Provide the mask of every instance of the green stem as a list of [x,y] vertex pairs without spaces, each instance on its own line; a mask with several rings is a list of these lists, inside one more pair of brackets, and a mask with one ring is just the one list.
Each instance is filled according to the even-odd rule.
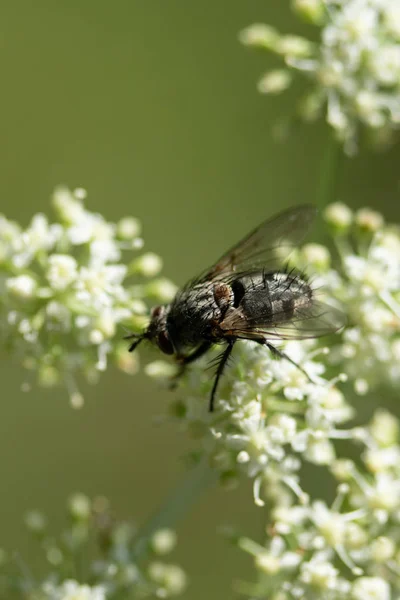
[[318,207],[322,209],[330,203],[336,201],[339,189],[341,164],[343,155],[341,143],[336,140],[332,132],[328,129],[328,139],[321,162],[320,175],[317,191],[316,203]]
[[164,501],[159,508],[139,532],[138,531],[137,540],[133,550],[133,555],[136,560],[144,558],[149,550],[149,543],[150,539],[155,532],[161,528],[172,527],[181,519],[185,516],[195,502],[203,491],[216,482],[217,478],[217,473],[210,469],[205,459],[198,466],[188,472],[183,479]]

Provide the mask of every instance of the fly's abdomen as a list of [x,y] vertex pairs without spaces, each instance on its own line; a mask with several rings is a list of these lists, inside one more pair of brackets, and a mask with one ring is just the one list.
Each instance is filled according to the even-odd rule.
[[272,279],[268,282],[272,307],[273,323],[276,324],[287,321],[292,319],[297,312],[303,307],[307,307],[311,305],[312,301],[312,290],[308,283],[298,275],[291,275],[284,273],[277,273],[272,276]]
[[245,318],[250,322],[262,321],[264,325],[274,325],[291,320],[297,310],[304,306],[310,306],[312,299],[312,291],[307,282],[297,275],[282,273],[265,274],[261,273],[240,279],[231,286],[241,290],[241,298],[239,306]]

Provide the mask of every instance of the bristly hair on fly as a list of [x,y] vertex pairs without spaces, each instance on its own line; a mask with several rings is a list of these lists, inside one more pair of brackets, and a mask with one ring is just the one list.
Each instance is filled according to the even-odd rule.
[[129,336],[132,341],[128,351],[133,351],[145,338],[157,345],[162,352],[173,356],[180,367],[179,374],[184,372],[185,367],[202,356],[215,344],[225,345],[216,363],[216,370],[208,408],[213,411],[218,383],[235,345],[239,340],[249,340],[267,347],[278,358],[288,360],[308,376],[304,369],[273,344],[277,340],[298,340],[323,336],[337,331],[345,325],[346,317],[341,310],[317,299],[316,289],[307,275],[303,272],[289,267],[288,258],[292,250],[301,244],[316,215],[316,209],[311,205],[301,205],[289,209],[262,223],[228,251],[213,265],[180,289],[170,304],[156,307],[152,311],[149,325],[142,334]]

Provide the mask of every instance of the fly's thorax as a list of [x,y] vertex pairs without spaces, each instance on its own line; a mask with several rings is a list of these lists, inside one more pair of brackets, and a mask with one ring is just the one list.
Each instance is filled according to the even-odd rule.
[[171,305],[167,318],[167,327],[169,335],[175,348],[179,352],[213,338],[213,331],[216,323],[220,321],[229,306],[233,296],[230,286],[216,282],[202,282],[186,288],[179,292]]

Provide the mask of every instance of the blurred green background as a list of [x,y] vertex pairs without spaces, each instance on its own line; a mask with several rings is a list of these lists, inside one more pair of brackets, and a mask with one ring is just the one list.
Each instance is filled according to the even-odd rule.
[[[299,129],[287,143],[279,145],[272,140],[271,128],[279,116],[291,113],[293,102],[290,94],[270,100],[256,92],[256,80],[271,63],[270,57],[245,50],[237,40],[238,31],[254,21],[266,21],[287,32],[308,32],[291,14],[288,1],[245,0],[188,2],[173,0],[133,1],[77,0],[22,0],[2,4],[0,10],[1,122],[0,169],[0,211],[26,225],[33,212],[49,212],[49,197],[56,183],[85,187],[89,191],[88,206],[114,221],[128,213],[143,220],[146,247],[165,258],[164,274],[180,284],[211,262],[250,228],[276,210],[305,201],[315,202],[318,178],[328,138],[324,125]],[[23,513],[33,506],[44,510],[53,519],[55,531],[61,526],[65,498],[73,491],[108,495],[118,515],[144,522],[184,473],[182,460],[188,441],[174,427],[156,425],[153,418],[162,412],[168,393],[141,375],[134,378],[108,371],[99,386],[85,390],[86,404],[81,412],[71,410],[64,390],[20,392],[25,373],[3,356],[0,365],[1,388],[0,419],[0,467],[1,481],[0,546],[19,549],[29,562],[33,558],[21,520]],[[205,494],[179,526],[180,545],[176,557],[191,575],[191,586],[184,597],[192,599],[231,597],[231,580],[250,573],[250,562],[215,533],[220,523],[237,523],[249,534],[259,535],[263,520],[262,511],[252,506],[250,487],[245,485],[235,494],[213,489]],[[399,220],[399,148],[384,153],[363,155],[344,164],[339,198],[354,207],[367,205],[381,209],[390,220]]]

